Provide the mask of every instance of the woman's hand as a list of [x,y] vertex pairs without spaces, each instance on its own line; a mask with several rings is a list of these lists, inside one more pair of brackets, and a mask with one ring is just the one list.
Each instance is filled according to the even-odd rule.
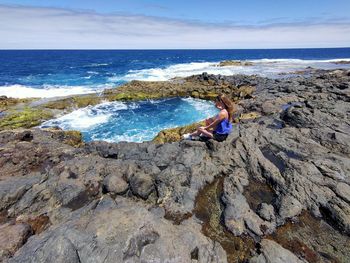
[[200,131],[207,130],[207,127],[206,126],[202,126],[197,129]]

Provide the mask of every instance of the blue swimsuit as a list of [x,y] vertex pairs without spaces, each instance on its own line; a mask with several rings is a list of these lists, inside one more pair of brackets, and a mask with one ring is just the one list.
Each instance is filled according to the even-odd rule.
[[231,131],[232,129],[232,125],[228,119],[225,119],[221,121],[216,127],[214,131],[214,134],[224,135],[228,135]]

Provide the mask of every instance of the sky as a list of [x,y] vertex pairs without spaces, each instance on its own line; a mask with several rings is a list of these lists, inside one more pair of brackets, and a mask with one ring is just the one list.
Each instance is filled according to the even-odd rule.
[[98,1],[88,0],[44,0],[0,0],[0,49],[192,49],[277,48],[350,47],[350,0],[287,0],[283,1],[271,0],[223,0],[219,1],[193,0],[162,1],[158,0],[102,0]]

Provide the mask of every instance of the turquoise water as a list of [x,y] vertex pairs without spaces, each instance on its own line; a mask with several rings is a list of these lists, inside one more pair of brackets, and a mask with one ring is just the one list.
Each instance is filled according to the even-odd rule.
[[171,99],[153,100],[149,100],[138,102],[108,102],[92,107],[83,108],[61,117],[44,123],[41,127],[48,127],[57,126],[66,130],[78,130],[82,132],[85,141],[98,140],[113,142],[125,141],[140,142],[152,140],[161,130],[174,127],[181,126],[202,120],[217,113],[217,108],[215,108],[214,103],[197,99],[187,98],[169,98]]

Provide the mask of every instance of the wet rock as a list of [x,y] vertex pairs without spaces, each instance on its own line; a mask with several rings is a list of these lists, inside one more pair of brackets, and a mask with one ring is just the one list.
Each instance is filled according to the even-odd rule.
[[274,222],[265,221],[256,214],[250,207],[246,199],[242,193],[234,186],[234,178],[233,181],[230,177],[226,177],[224,183],[224,192],[222,200],[225,205],[224,215],[224,219],[225,225],[229,231],[231,231],[234,235],[239,236],[243,234],[243,233],[252,235],[253,237],[257,236],[261,236],[265,233],[272,232],[276,226]]
[[251,66],[254,64],[251,62],[247,61],[231,60],[224,60],[226,61],[221,61],[218,66],[220,67],[229,66]]
[[350,241],[350,237],[342,234],[324,221],[323,219],[313,217],[309,212],[303,212],[298,218],[297,220],[290,221],[285,225],[278,228],[275,233],[267,237],[268,239],[272,239],[290,251],[301,259],[303,259],[309,262],[348,262],[350,258],[350,252],[347,245]]

